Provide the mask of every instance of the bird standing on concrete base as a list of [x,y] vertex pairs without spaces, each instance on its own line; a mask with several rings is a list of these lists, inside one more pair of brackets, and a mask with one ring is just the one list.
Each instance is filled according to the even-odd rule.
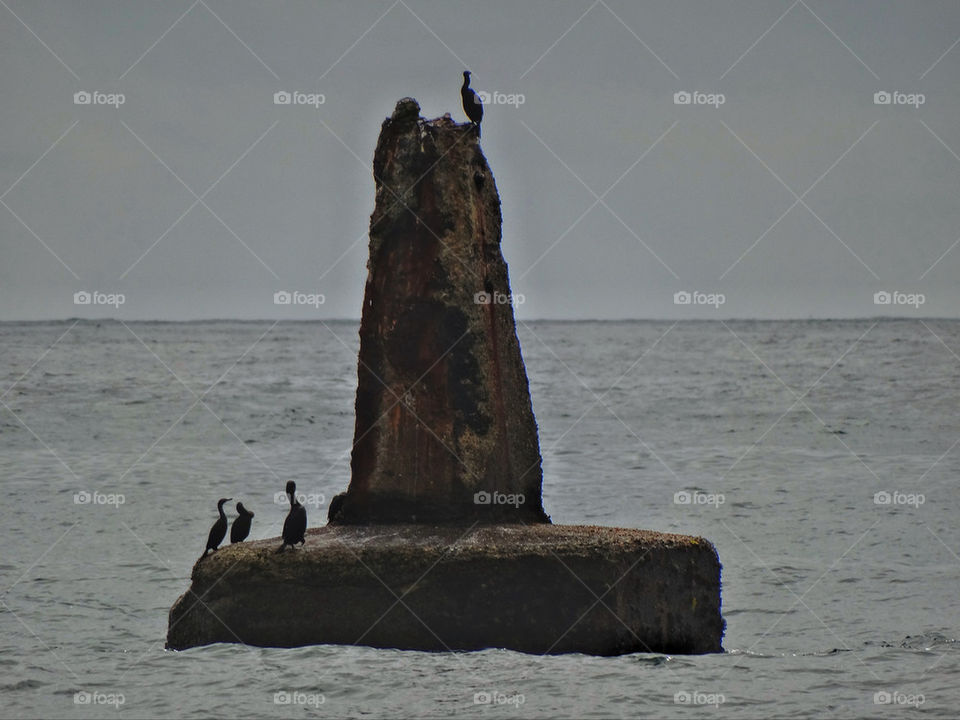
[[226,535],[227,527],[227,519],[222,506],[233,498],[222,498],[217,502],[219,517],[210,530],[204,556],[210,551],[216,551]]
[[230,538],[232,543],[242,542],[248,535],[250,531],[252,518],[254,517],[254,513],[249,511],[244,507],[242,502],[238,502],[236,507],[238,514],[231,527]]
[[298,543],[302,545],[305,544],[305,532],[307,525],[306,510],[296,497],[296,486],[294,481],[288,481],[286,485],[286,493],[290,502],[290,510],[285,520],[282,532],[283,543],[276,552],[282,552],[288,545],[292,548]]

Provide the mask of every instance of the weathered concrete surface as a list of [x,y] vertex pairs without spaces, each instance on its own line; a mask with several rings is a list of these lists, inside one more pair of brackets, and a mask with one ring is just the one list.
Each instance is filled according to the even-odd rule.
[[[374,157],[376,201],[370,224],[368,272],[361,324],[352,477],[345,497],[332,523],[405,522],[410,523],[549,522],[541,505],[541,455],[525,370],[516,333],[507,268],[500,250],[501,226],[500,202],[494,179],[470,125],[458,125],[447,116],[430,121],[421,118],[416,100],[404,98],[383,125]],[[485,492],[489,503],[474,502],[478,492]]]
[[171,609],[167,645],[175,650],[222,641],[281,647],[323,643],[351,644],[435,651],[500,647],[535,653],[579,652],[606,655],[643,651],[670,653],[720,652],[724,625],[720,610],[720,564],[712,543],[701,538],[606,527],[537,525],[476,525],[473,529],[422,525],[330,526],[308,531],[305,548],[276,555],[279,539],[230,545],[194,565],[192,587]]
[[[370,256],[361,328],[352,477],[347,491],[331,499],[328,527],[308,531],[305,547],[277,554],[280,538],[228,546],[194,565],[191,588],[171,609],[167,645],[175,650],[222,641],[274,647],[334,643],[428,650],[507,648],[536,653],[578,652],[609,655],[638,651],[700,653],[721,651],[720,564],[714,547],[705,539],[635,530],[550,525],[541,503],[541,456],[525,371],[516,334],[506,267],[500,251],[501,215],[495,183],[470,125],[458,125],[447,117],[424,121],[414,100],[404,98],[384,124],[375,154],[376,203],[370,226]],[[476,494],[505,502],[476,503]]]

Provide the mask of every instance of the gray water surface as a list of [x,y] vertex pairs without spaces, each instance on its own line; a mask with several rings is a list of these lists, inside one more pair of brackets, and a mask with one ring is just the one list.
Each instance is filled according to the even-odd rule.
[[957,480],[960,469],[960,321],[860,321],[519,323],[544,458],[544,505],[556,523],[636,527],[701,535],[715,542],[722,564],[726,654],[706,656],[541,657],[501,650],[440,654],[332,646],[275,650],[223,644],[178,653],[164,650],[168,608],[185,589],[221,496],[239,499],[256,513],[251,538],[277,536],[286,510],[273,497],[292,478],[310,498],[310,526],[324,523],[327,500],[348,484],[358,343],[355,323],[196,322],[170,323],[65,322],[0,324],[0,476],[3,480],[0,543],[0,717],[204,717],[228,715],[319,717],[440,717],[458,714],[493,717],[894,717],[910,714],[955,718],[960,712],[960,540]]

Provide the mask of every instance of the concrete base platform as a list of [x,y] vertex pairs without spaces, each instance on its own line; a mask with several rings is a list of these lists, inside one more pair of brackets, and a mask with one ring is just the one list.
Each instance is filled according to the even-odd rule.
[[218,642],[242,642],[250,645],[284,647],[331,643],[433,651],[470,650],[497,647],[539,654],[576,652],[604,655],[644,652],[691,654],[722,652],[721,567],[714,546],[703,538],[618,528],[540,524],[461,527],[412,525],[328,526],[308,531],[306,545],[277,555],[280,538],[226,546],[194,565],[190,590],[179,598],[170,611],[167,648],[182,649]]

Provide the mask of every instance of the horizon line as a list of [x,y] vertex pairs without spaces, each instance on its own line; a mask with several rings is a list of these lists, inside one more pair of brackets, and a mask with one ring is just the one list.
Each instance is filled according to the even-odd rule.
[[[599,323],[664,322],[762,322],[859,321],[912,320],[916,321],[935,320],[960,320],[960,316],[950,316],[865,315],[861,316],[754,317],[748,316],[671,318],[667,317],[581,318],[558,318],[546,317],[522,319],[514,322]],[[0,319],[0,324],[31,323],[102,322],[171,323],[237,322],[250,323],[274,322],[281,323],[361,323],[361,318],[336,317],[318,318],[243,318],[221,317],[183,318],[178,319],[144,318],[90,317],[69,316],[60,318],[32,319],[28,318],[14,319]]]

